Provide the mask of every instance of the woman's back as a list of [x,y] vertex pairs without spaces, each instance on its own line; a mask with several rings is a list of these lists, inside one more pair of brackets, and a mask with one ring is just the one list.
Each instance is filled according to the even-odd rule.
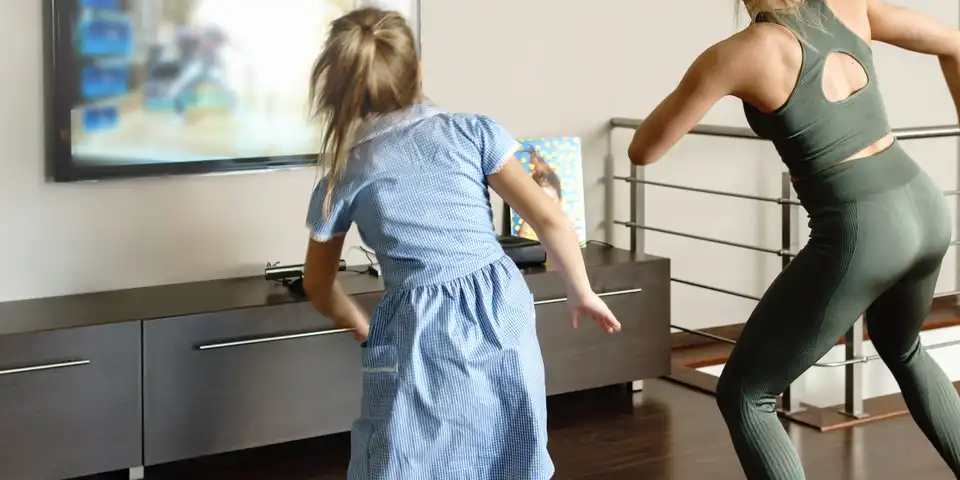
[[892,140],[870,48],[870,30],[866,0],[808,0],[795,11],[775,15],[760,13],[744,35],[756,37],[749,41],[760,43],[765,54],[757,55],[753,61],[762,63],[764,73],[739,95],[743,100],[746,119],[757,134],[773,141],[794,178],[807,177],[838,163],[871,155],[889,146]]

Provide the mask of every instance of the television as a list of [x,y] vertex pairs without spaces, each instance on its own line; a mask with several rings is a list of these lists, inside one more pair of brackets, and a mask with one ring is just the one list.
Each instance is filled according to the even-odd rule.
[[50,177],[58,183],[142,176],[231,173],[308,167],[315,162],[320,149],[320,129],[309,120],[309,75],[332,20],[354,8],[369,5],[401,12],[407,17],[419,39],[420,0],[46,0],[46,53],[47,161]]

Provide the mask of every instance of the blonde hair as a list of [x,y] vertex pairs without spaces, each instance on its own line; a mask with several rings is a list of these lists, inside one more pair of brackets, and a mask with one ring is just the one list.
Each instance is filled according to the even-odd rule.
[[319,163],[329,176],[323,211],[325,216],[330,214],[335,185],[341,180],[356,140],[357,129],[365,120],[406,108],[416,103],[421,96],[420,63],[413,32],[400,13],[372,8],[362,8],[351,12],[333,21],[322,52],[316,61],[311,75],[310,100],[312,117],[324,122]]
[[[742,0],[742,3],[746,9],[752,24],[760,13],[765,14],[772,18],[775,22],[779,22],[784,16],[799,16],[799,10],[806,2],[806,0]],[[739,5],[741,0],[736,0]]]

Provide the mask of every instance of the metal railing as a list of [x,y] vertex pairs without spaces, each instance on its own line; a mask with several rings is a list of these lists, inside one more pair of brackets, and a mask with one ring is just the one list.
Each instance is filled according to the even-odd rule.
[[[775,198],[645,180],[643,167],[633,166],[629,177],[615,176],[615,180],[626,182],[631,185],[631,208],[629,221],[614,220],[614,224],[630,228],[631,251],[644,251],[644,231],[656,232],[721,245],[775,255],[781,258],[782,268],[786,267],[797,252],[793,251],[793,240],[798,218],[795,212],[801,203],[792,197],[792,182],[789,174],[785,172],[781,175],[781,195]],[[771,248],[741,243],[655,227],[645,224],[643,206],[646,186],[674,189],[689,192],[740,199],[778,205],[781,209],[781,244],[779,248]],[[845,367],[845,397],[843,413],[859,418],[864,417],[863,402],[862,368],[863,364],[879,359],[878,355],[866,356],[862,353],[863,341],[863,316],[861,316],[845,335],[845,360],[837,362],[816,362],[814,366],[824,368]],[[895,129],[893,134],[899,140],[960,137],[960,126],[935,126],[922,128]],[[763,140],[748,128],[707,125],[699,125],[688,133],[694,135],[759,140]],[[749,300],[760,301],[759,297],[682,279],[670,278],[673,282]],[[671,324],[673,329],[735,346],[735,340],[699,330]],[[781,408],[789,413],[799,411],[802,407],[789,386],[782,394]],[[613,128],[637,128],[643,120],[624,118],[613,118],[610,123]],[[960,345],[960,341],[949,341],[927,345],[923,348],[930,350]],[[958,295],[960,291],[938,293],[937,298]],[[960,190],[944,191],[945,196],[960,196]],[[960,245],[960,240],[953,240],[950,245]]]

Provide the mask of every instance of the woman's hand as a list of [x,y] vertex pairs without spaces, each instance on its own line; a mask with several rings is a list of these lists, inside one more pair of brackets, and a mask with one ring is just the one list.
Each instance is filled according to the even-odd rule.
[[614,315],[602,299],[592,291],[582,294],[575,294],[568,297],[568,305],[573,328],[579,328],[579,318],[591,318],[605,331],[609,333],[613,333],[621,331],[621,325]]

